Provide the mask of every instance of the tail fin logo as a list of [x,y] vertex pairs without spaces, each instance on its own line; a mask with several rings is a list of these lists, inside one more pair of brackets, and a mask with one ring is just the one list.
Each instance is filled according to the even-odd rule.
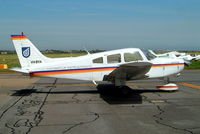
[[30,47],[22,47],[22,55],[24,58],[28,58],[30,55]]

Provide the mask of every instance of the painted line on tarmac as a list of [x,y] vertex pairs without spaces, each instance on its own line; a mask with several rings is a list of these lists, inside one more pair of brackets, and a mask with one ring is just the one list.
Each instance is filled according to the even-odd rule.
[[200,91],[200,86],[187,83],[176,83],[178,84],[186,87],[190,87],[195,89],[199,89]]
[[[58,84],[60,83],[56,84],[56,86],[97,86],[93,84],[66,84],[68,83],[64,84]],[[140,86],[145,85],[155,85],[158,83],[130,83],[126,84],[129,86],[130,85],[137,85],[135,86],[142,85]]]
[[157,85],[159,83],[129,83],[126,85]]
[[[80,86],[84,86],[82,87],[87,86],[97,86],[93,84],[81,84],[77,83],[73,84],[63,83],[58,84],[60,83],[54,85],[57,86],[73,86],[71,87]],[[158,83],[127,83],[127,86],[147,86],[150,85],[148,86],[158,85]],[[1,85],[0,83],[0,87],[19,87],[26,86],[28,85],[23,83],[17,84],[14,83],[11,85],[6,84],[8,85]],[[53,84],[50,83],[33,83],[33,85],[40,86],[48,86]],[[30,85],[30,84],[31,83],[27,84]]]

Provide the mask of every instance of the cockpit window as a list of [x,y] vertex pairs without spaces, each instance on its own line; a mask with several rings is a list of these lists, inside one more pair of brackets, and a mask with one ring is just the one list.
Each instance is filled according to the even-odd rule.
[[110,63],[120,63],[121,61],[121,55],[119,54],[114,54],[112,55],[108,55],[107,58],[107,62]]
[[103,57],[98,57],[100,58],[93,59],[93,63],[103,63]]
[[132,53],[124,53],[124,58],[125,62],[137,61],[142,60],[143,60],[143,59],[139,52],[134,52]]
[[151,51],[146,50],[142,50],[142,51],[147,58],[148,60],[152,60],[153,59],[157,57],[150,52]]

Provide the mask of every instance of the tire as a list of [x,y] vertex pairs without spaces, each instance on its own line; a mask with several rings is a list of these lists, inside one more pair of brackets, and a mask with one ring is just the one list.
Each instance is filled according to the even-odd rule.
[[119,87],[120,93],[125,96],[126,96],[130,95],[131,91],[131,89],[130,88],[126,86],[121,86],[123,87]]

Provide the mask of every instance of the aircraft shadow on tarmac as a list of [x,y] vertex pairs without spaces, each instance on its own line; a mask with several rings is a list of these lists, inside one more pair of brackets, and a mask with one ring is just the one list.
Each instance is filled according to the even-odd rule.
[[143,98],[142,93],[149,93],[162,92],[166,92],[167,91],[163,91],[154,89],[133,89],[127,86],[128,87],[124,87],[128,89],[126,90],[129,90],[129,94],[127,95],[122,94],[122,92],[116,88],[113,84],[101,84],[97,86],[97,89],[100,95],[100,99],[101,98],[105,101],[110,104],[142,104]]
[[15,90],[15,92],[10,96],[28,96],[31,94],[52,94],[100,94],[100,98],[101,98],[106,102],[110,104],[142,104],[142,99],[143,99],[141,94],[144,93],[148,93],[163,92],[167,92],[165,91],[150,89],[132,89],[128,87],[129,93],[128,95],[125,95],[113,85],[111,84],[99,84],[96,88],[98,89],[96,90],[86,90],[68,91],[55,91],[55,90],[50,92],[48,91],[37,91],[37,89],[27,89]]

